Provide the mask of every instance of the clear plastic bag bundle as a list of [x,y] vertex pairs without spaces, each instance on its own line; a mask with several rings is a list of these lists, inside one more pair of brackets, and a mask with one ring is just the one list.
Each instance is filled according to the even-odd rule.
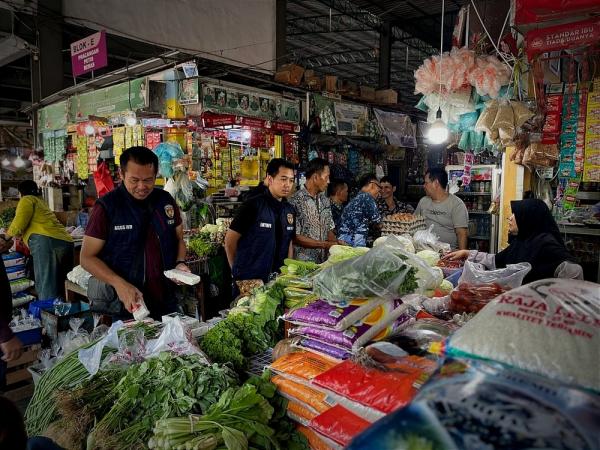
[[477,285],[481,284],[496,283],[506,289],[512,289],[521,286],[524,279],[531,269],[531,265],[528,263],[509,264],[504,268],[493,270],[487,270],[480,264],[467,261],[466,260],[463,271],[458,284],[468,283]]
[[346,301],[353,298],[374,296],[391,299],[398,298],[403,295],[424,289],[436,276],[431,270],[421,259],[412,254],[405,251],[402,243],[392,236],[384,244],[372,249],[364,255],[338,264],[325,269],[318,273],[313,280],[315,293],[332,302]]
[[450,251],[450,245],[446,243],[441,242],[438,237],[433,231],[434,226],[432,225],[426,230],[420,230],[414,233],[413,238],[414,246],[416,251],[429,250],[445,253]]

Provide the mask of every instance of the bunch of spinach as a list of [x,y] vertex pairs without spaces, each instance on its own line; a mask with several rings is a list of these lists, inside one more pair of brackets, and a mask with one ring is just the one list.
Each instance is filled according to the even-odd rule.
[[226,366],[204,364],[198,355],[175,356],[166,352],[157,357],[129,367],[125,375],[105,398],[107,408],[98,408],[108,412],[96,418],[97,422],[88,435],[88,449],[129,449],[143,446],[150,436],[156,420],[183,414],[206,412],[211,405],[216,402],[225,390],[238,384],[236,375]]
[[269,380],[269,375],[267,371],[262,377],[253,377],[240,388],[228,390],[222,394],[218,402],[212,405],[205,415],[163,419],[156,422],[153,436],[148,443],[148,448],[164,450],[197,448],[212,449],[224,447],[230,450],[244,450],[251,448],[270,450],[283,448],[295,450],[308,449],[306,441],[299,436],[291,433],[282,433],[274,428],[276,418],[282,418],[285,413],[285,403],[281,409],[274,409],[272,401],[277,396],[275,387]]

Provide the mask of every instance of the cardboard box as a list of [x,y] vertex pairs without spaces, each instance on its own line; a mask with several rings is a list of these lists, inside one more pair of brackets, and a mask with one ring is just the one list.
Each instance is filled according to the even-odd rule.
[[305,78],[305,82],[308,89],[312,91],[320,91],[322,88],[322,80],[320,77],[314,76],[309,78]]
[[302,79],[305,69],[301,66],[294,64],[285,64],[278,69],[274,77],[275,81],[286,84],[294,86],[300,86]]
[[375,89],[371,87],[367,86],[360,86],[360,98],[370,101],[375,101]]
[[325,90],[328,92],[333,92],[333,93],[337,92],[337,76],[330,75],[326,75],[325,78]]
[[386,89],[384,90],[377,90],[375,93],[375,101],[380,103],[391,104],[398,104],[398,94],[396,90],[390,89]]
[[359,96],[360,94],[360,90],[358,84],[358,83],[352,81],[342,80],[341,82],[341,86],[339,87],[339,91],[341,94],[355,96]]
[[306,83],[308,79],[315,77],[315,71],[312,69],[306,69],[304,73],[304,79]]

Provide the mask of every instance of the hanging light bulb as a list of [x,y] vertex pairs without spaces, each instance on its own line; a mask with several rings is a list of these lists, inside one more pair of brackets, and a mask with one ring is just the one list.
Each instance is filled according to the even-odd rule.
[[91,136],[95,134],[95,130],[93,125],[88,123],[85,127],[84,130],[86,135]]
[[441,24],[440,41],[440,57],[438,66],[439,68],[439,105],[436,115],[436,119],[431,125],[427,134],[428,140],[433,144],[440,144],[444,142],[448,139],[449,132],[447,127],[441,118],[442,114],[441,110],[442,98],[442,74],[443,52],[444,22],[445,1],[442,0]]
[[251,131],[249,130],[245,130],[242,135],[243,139],[245,140],[249,140],[251,137]]
[[444,142],[448,139],[449,132],[447,127],[441,118],[441,109],[438,109],[436,115],[436,119],[429,128],[427,135],[429,141],[433,144],[440,144]]
[[9,161],[8,157],[4,157],[4,159],[2,159],[1,163],[3,167],[8,167],[10,164],[10,159]]
[[18,155],[14,162],[14,166],[17,168],[22,168],[25,164],[25,162],[20,155]]

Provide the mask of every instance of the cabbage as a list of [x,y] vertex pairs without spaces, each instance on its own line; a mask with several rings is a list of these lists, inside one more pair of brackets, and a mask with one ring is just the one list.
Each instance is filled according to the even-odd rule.
[[[416,276],[417,280],[424,280],[424,282],[419,285],[428,290],[433,290],[437,288],[441,285],[444,279],[443,271],[437,267],[429,267],[428,269],[422,268],[418,268]],[[430,277],[433,275],[433,278]]]
[[345,260],[360,256],[361,256],[369,251],[369,248],[365,247],[354,247],[338,245],[333,245],[329,250],[330,255],[327,261],[328,263],[333,264],[341,262]]
[[449,293],[453,290],[453,286],[451,282],[445,279],[444,279],[439,287],[439,289],[447,293]]
[[[412,241],[409,237],[403,236],[395,236],[404,250],[410,253],[415,253],[415,249]],[[391,236],[382,236],[374,241],[373,246],[374,248],[384,244]]]
[[439,255],[436,251],[430,250],[423,250],[416,253],[416,256],[424,260],[428,265],[432,267],[436,266],[436,265],[440,259]]

